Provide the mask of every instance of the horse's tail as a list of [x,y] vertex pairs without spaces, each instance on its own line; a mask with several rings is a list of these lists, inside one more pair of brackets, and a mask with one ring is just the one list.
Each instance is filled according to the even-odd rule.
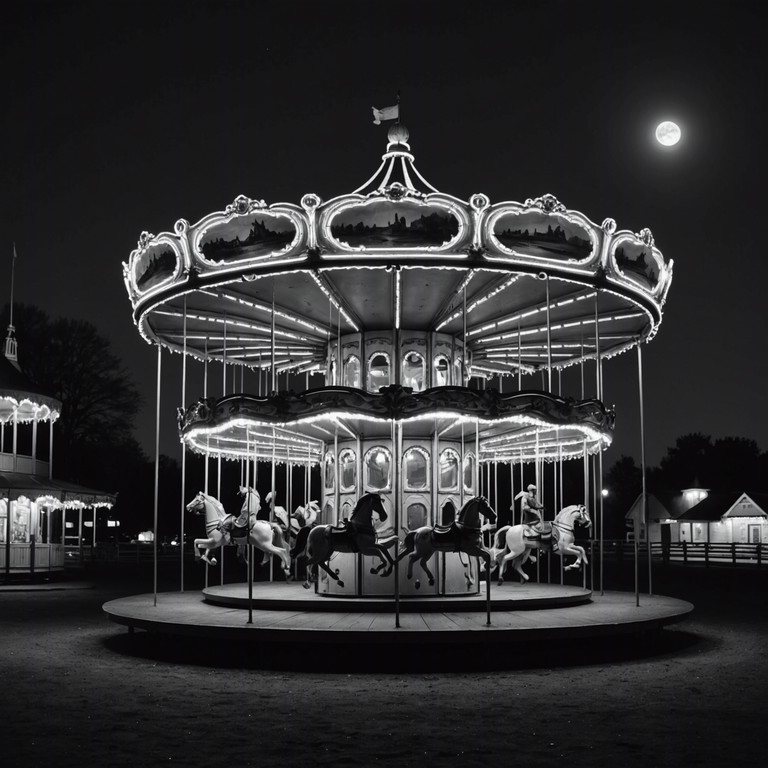
[[409,531],[406,535],[403,541],[403,547],[404,553],[412,553],[415,549],[415,539],[416,531]]
[[506,533],[511,527],[510,525],[506,525],[499,529],[498,529],[493,539],[491,549],[491,561],[494,562],[498,560],[506,548]]
[[505,540],[507,531],[512,527],[510,525],[506,525],[501,528],[497,530],[493,540],[493,550],[503,549],[505,545]]
[[290,556],[294,559],[301,556],[305,551],[311,527],[309,526],[305,526],[300,528],[296,536],[295,546],[290,550]]

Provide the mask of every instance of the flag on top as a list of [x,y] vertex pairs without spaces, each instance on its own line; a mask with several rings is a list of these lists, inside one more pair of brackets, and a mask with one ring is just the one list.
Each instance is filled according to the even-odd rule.
[[379,125],[384,120],[395,120],[399,119],[399,103],[393,106],[389,106],[382,109],[372,108],[374,120],[373,119],[374,124]]

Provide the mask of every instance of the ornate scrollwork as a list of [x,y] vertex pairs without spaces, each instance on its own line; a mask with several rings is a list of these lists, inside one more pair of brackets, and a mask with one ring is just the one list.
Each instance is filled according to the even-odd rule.
[[643,228],[640,232],[635,234],[636,238],[644,243],[647,247],[653,247],[655,243],[653,235],[649,228]]
[[147,231],[142,231],[139,237],[137,245],[140,251],[144,251],[151,243],[154,239],[155,235]]
[[244,215],[254,210],[268,208],[267,203],[263,200],[254,200],[244,195],[240,195],[230,204],[226,206],[225,213],[228,215]]
[[617,225],[616,220],[608,216],[602,223],[601,228],[606,234],[611,235],[616,231]]
[[537,208],[546,213],[558,213],[566,211],[566,206],[560,203],[554,195],[547,193],[539,197],[531,199],[531,198],[526,199],[524,206],[527,208]]

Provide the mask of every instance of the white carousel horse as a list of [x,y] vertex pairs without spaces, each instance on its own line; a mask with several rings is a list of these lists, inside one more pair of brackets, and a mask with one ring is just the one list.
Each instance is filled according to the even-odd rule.
[[512,567],[520,574],[522,581],[529,581],[529,576],[522,570],[522,566],[530,557],[533,549],[551,549],[563,558],[567,555],[572,555],[577,558],[575,562],[565,567],[565,570],[578,569],[582,563],[588,563],[584,548],[575,544],[574,526],[576,523],[586,526],[591,526],[591,519],[585,506],[580,504],[565,507],[556,516],[552,523],[551,540],[542,539],[527,525],[523,524],[502,526],[496,533],[492,550],[493,560],[499,565],[498,586],[502,584],[507,564],[511,563]]
[[[282,527],[284,535],[294,541],[304,528],[311,528],[315,522],[320,512],[320,508],[317,501],[312,500],[308,502],[306,506],[298,506],[293,513],[289,513],[283,506],[274,506],[274,513],[275,517]],[[301,547],[302,552],[306,541]]]
[[[428,576],[430,586],[434,585],[434,576],[427,566],[427,562],[435,551],[461,552],[480,557],[485,561],[486,572],[490,568],[491,552],[483,546],[482,539],[483,528],[481,518],[487,519],[492,525],[496,520],[496,514],[485,497],[480,496],[469,499],[458,514],[457,520],[446,526],[424,526],[408,533],[403,542],[403,550],[398,557],[398,562],[410,554],[407,577],[412,579],[414,562],[419,561],[422,569]],[[470,570],[467,580],[467,589],[474,583]],[[415,583],[416,588],[421,587],[418,578]]]
[[216,558],[208,558],[210,551],[231,542],[237,543],[240,549],[250,543],[265,553],[277,555],[281,560],[286,579],[290,578],[290,558],[279,524],[257,519],[256,515],[260,507],[259,493],[253,489],[241,487],[240,492],[246,496],[241,512],[248,510],[248,525],[243,527],[243,534],[238,537],[238,528],[234,526],[235,515],[227,515],[222,505],[216,498],[200,491],[186,507],[187,511],[206,515],[206,538],[195,539],[194,544],[195,555],[210,565],[216,565]]
[[320,512],[320,508],[317,501],[311,500],[304,506],[300,506],[292,513],[290,522],[292,531],[295,531],[293,548],[292,546],[290,553],[292,558],[305,557],[306,555],[305,551],[310,531],[314,527]]
[[395,563],[388,551],[387,547],[396,541],[396,536],[391,537],[391,541],[379,542],[374,527],[374,515],[381,521],[385,521],[387,517],[380,495],[376,493],[367,493],[359,499],[350,518],[343,526],[317,525],[310,527],[306,546],[307,564],[307,579],[303,586],[310,588],[309,574],[311,566],[318,566],[342,587],[344,583],[335,572],[330,569],[328,562],[334,552],[358,552],[364,555],[378,556],[381,561],[379,565],[371,569],[371,573],[375,574],[385,569],[381,575],[386,577],[390,574]]

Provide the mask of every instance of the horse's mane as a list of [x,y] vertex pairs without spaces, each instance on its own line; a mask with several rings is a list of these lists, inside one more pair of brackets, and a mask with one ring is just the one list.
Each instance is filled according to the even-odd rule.
[[565,507],[559,511],[555,517],[555,521],[570,514],[582,507],[584,505],[578,504],[574,504]]
[[217,509],[222,515],[226,515],[226,512],[222,503],[216,498],[206,493],[201,491],[200,494],[210,503],[217,508]]

